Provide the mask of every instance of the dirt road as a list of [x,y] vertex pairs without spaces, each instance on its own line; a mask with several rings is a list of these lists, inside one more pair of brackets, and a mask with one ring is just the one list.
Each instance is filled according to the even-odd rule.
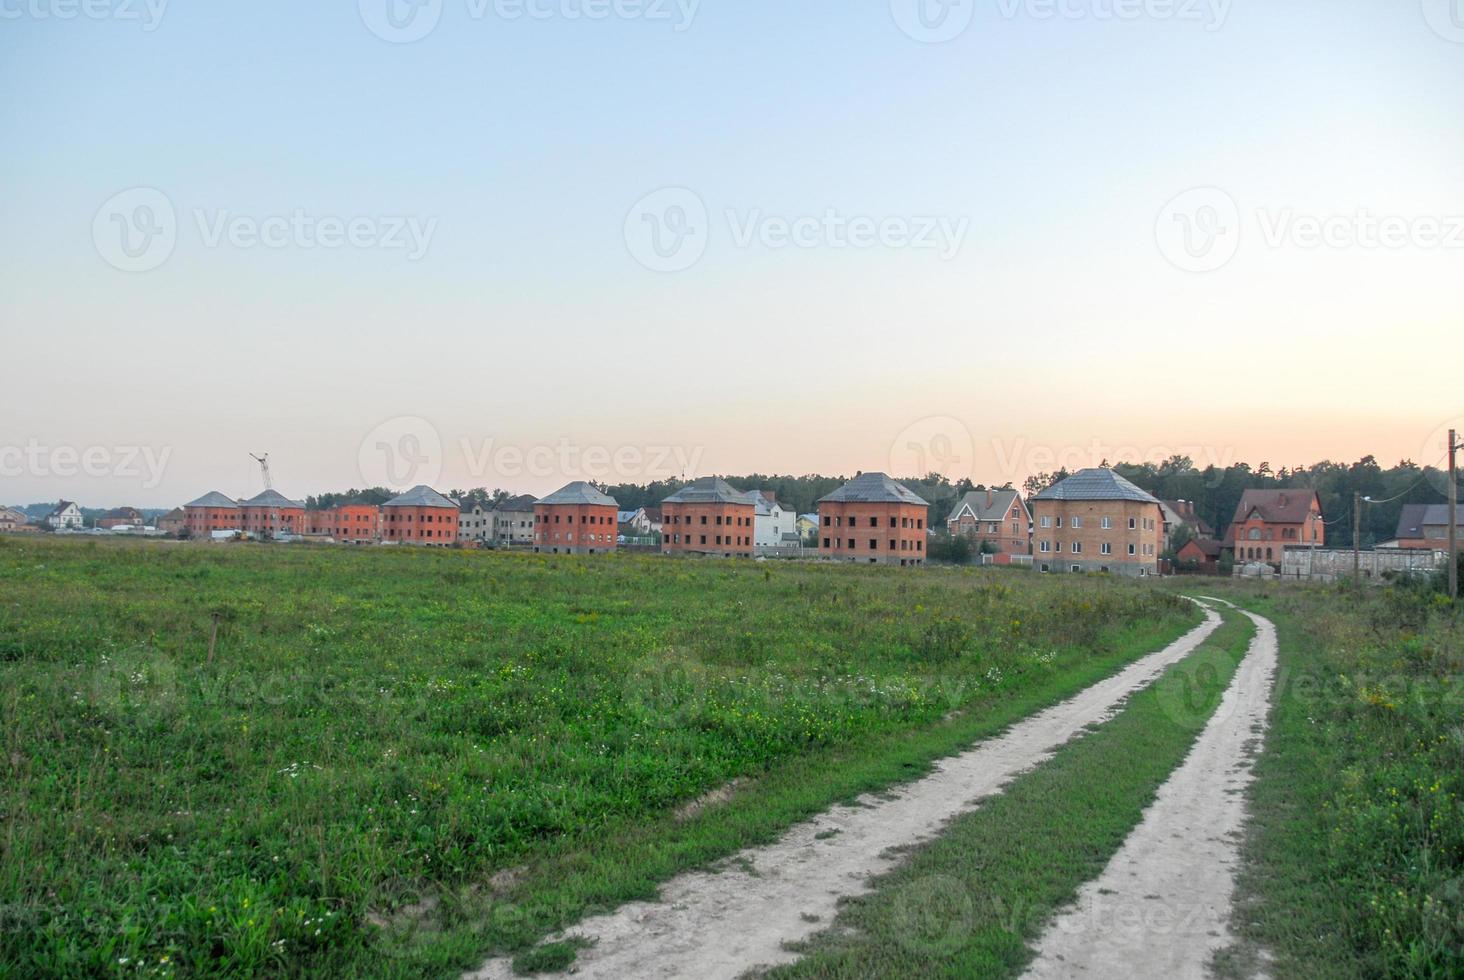
[[1184,762],[1163,786],[1141,822],[1098,878],[1082,887],[1076,905],[1051,922],[1038,945],[1039,954],[1025,977],[1035,980],[1123,977],[1138,980],[1206,977],[1211,956],[1233,941],[1228,927],[1242,832],[1246,817],[1245,791],[1253,777],[1253,762],[1265,732],[1277,661],[1275,626],[1263,618],[1245,612],[1257,625],[1255,637],[1227,692]]
[[[1219,626],[1219,617],[1207,608],[1205,622],[1169,647],[1141,659],[1064,702],[1033,715],[965,753],[940,761],[931,775],[895,790],[890,798],[862,798],[860,807],[838,807],[793,828],[776,844],[740,852],[721,873],[694,872],[680,875],[663,886],[660,902],[627,904],[609,914],[587,919],[565,934],[590,939],[595,945],[580,951],[573,975],[588,978],[733,978],[756,966],[783,963],[797,958],[782,947],[828,926],[841,897],[867,893],[871,877],[890,870],[900,858],[885,853],[889,848],[919,843],[937,834],[948,820],[970,810],[1021,773],[1041,763],[1082,730],[1110,718],[1125,697],[1155,680],[1166,668],[1187,656]],[[501,957],[466,975],[477,980],[513,977],[510,961]]]

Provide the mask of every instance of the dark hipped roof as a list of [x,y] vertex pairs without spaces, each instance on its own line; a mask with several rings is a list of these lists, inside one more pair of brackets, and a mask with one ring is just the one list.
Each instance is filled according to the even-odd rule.
[[1395,537],[1399,539],[1421,539],[1425,536],[1424,527],[1448,526],[1448,507],[1444,504],[1407,504],[1402,507]]
[[1159,504],[1156,498],[1110,469],[1102,467],[1096,467],[1081,470],[1056,484],[1035,495],[1034,500],[1049,501],[1126,501]]
[[618,508],[617,502],[584,480],[571,483],[537,502],[538,505],[587,505],[608,506]]
[[458,510],[458,504],[429,487],[423,485],[419,485],[387,501],[382,507],[418,507],[441,508]]
[[531,495],[525,494],[506,499],[492,509],[501,512],[532,512],[534,504],[537,502],[537,498]]
[[662,501],[663,505],[667,503],[676,504],[727,504],[752,506],[754,502],[752,496],[748,493],[736,490],[719,477],[704,477],[694,481]]
[[269,489],[247,500],[241,502],[239,506],[256,508],[263,507],[269,507],[302,509],[306,506],[302,502],[290,500],[275,490]]
[[236,508],[240,505],[231,498],[217,491],[212,491],[184,505],[188,508]]
[[819,502],[874,503],[903,503],[929,507],[928,503],[908,488],[892,479],[886,473],[863,473],[826,496],[820,498]]
[[1234,523],[1244,522],[1253,510],[1258,511],[1263,520],[1270,523],[1292,523],[1299,524],[1305,522],[1316,494],[1311,489],[1297,488],[1282,489],[1249,489],[1245,490],[1235,512]]

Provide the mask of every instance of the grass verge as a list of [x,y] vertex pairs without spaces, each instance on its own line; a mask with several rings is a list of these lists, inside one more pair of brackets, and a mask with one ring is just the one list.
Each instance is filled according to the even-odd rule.
[[978,809],[952,822],[940,838],[915,850],[905,865],[881,878],[874,893],[846,902],[833,927],[802,947],[803,960],[770,972],[774,978],[992,977],[1015,976],[1032,958],[1028,946],[1052,913],[1075,898],[1079,886],[1098,875],[1138,822],[1160,787],[1187,754],[1246,653],[1254,629],[1247,619],[1227,610],[1224,625],[1199,649],[1169,670],[1157,684],[1133,695],[1118,716],[1061,749],[1050,761],[1020,777]]
[[1252,821],[1240,881],[1239,947],[1222,955],[1217,964],[1223,975],[1245,976],[1265,957],[1270,975],[1311,980],[1375,977],[1450,978],[1464,976],[1464,688],[1464,610],[1419,590],[1396,586],[1366,590],[1269,585],[1229,588],[1224,592],[1276,622],[1282,657],[1266,751],[1258,761],[1251,797]]

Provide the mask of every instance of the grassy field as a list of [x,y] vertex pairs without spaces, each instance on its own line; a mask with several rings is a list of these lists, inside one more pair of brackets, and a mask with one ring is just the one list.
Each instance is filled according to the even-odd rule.
[[1258,761],[1252,803],[1255,819],[1240,885],[1245,904],[1238,925],[1248,945],[1221,963],[1231,973],[1244,974],[1261,950],[1274,960],[1271,975],[1296,978],[1464,977],[1464,662],[1464,612],[1436,593],[1395,587],[1362,590],[1268,586],[1227,589],[1222,593],[1275,620],[1282,653],[1266,753]]
[[[519,951],[588,911],[650,894],[658,880],[764,839],[834,801],[918,775],[928,763],[1074,691],[1174,638],[1198,618],[1187,602],[1132,583],[951,570],[905,573],[855,567],[269,546],[167,545],[0,539],[0,728],[5,776],[0,791],[0,973],[448,975],[491,951]],[[736,779],[730,801],[698,812],[686,804]]]

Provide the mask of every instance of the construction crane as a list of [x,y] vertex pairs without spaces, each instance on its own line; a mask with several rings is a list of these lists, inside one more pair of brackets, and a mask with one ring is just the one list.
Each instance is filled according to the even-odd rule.
[[[272,479],[269,464],[269,455],[266,451],[263,455],[250,454],[252,459],[259,463],[265,492],[267,493],[273,490]],[[269,513],[269,520],[268,537],[275,538],[280,518],[278,507],[272,503]]]

